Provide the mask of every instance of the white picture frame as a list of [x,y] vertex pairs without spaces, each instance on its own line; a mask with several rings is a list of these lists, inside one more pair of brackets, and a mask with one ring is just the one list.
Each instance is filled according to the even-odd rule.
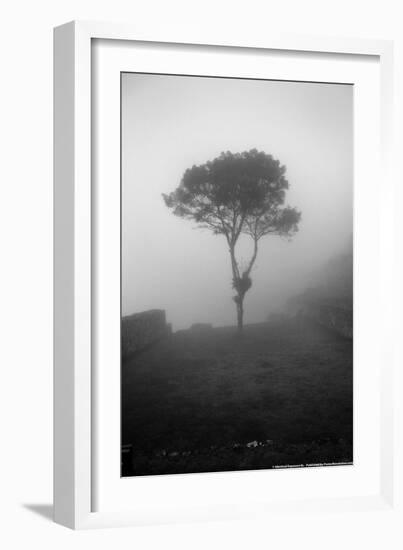
[[[392,43],[387,41],[277,35],[257,37],[252,32],[242,37],[217,38],[206,33],[199,37],[177,36],[150,36],[129,25],[83,22],[73,22],[54,29],[54,97],[55,265],[54,470],[54,521],[75,529],[123,525],[130,525],[239,517],[304,510],[392,510],[395,496],[393,430],[393,340],[394,316],[389,304],[393,301],[393,234],[391,213],[393,208],[392,143]],[[99,288],[94,283],[99,266],[95,244],[100,227],[93,213],[105,207],[97,202],[94,182],[101,167],[92,163],[94,144],[105,129],[101,124],[94,130],[97,113],[94,97],[96,83],[94,49],[96,41],[114,41],[117,47],[130,44],[158,45],[158,64],[170,72],[167,50],[173,43],[178,50],[186,49],[188,56],[208,49],[209,56],[235,50],[246,56],[275,52],[302,57],[322,55],[330,77],[332,63],[360,56],[363,61],[372,59],[377,67],[373,74],[380,86],[371,100],[379,103],[380,120],[375,125],[371,151],[382,158],[383,177],[388,183],[379,197],[375,191],[367,207],[377,211],[380,232],[373,235],[380,241],[380,271],[372,281],[379,286],[380,296],[375,306],[378,325],[374,334],[379,335],[379,352],[372,382],[375,397],[379,396],[379,434],[376,451],[379,455],[374,466],[380,475],[368,491],[363,487],[326,495],[328,473],[307,472],[298,492],[285,493],[284,499],[269,499],[256,494],[263,475],[250,472],[235,474],[205,474],[201,481],[199,475],[146,478],[128,490],[129,499],[123,500],[115,479],[108,479],[107,468],[115,466],[119,448],[100,464],[96,454],[108,455],[104,438],[116,439],[117,425],[107,428],[97,402],[108,384],[100,385],[97,376],[96,359],[100,353],[94,337],[99,319],[106,311],[98,306]],[[217,486],[220,492],[228,491],[228,500],[201,498],[200,485],[209,486],[210,493]],[[292,475],[296,486],[299,482],[294,471],[278,472],[284,484]],[[117,72],[116,52],[104,62]],[[316,492],[306,492],[304,483],[315,485],[315,475],[319,480]],[[195,490],[199,500],[183,503]],[[141,70],[146,70],[148,61],[146,54],[141,63]],[[100,507],[98,496],[101,484],[104,497]],[[160,487],[171,496],[163,501]],[[367,249],[364,238],[358,241],[362,249]],[[111,400],[116,412],[116,391]],[[337,476],[328,483],[340,485]],[[372,470],[368,469],[366,476],[367,483]],[[110,378],[110,387],[117,386]]]

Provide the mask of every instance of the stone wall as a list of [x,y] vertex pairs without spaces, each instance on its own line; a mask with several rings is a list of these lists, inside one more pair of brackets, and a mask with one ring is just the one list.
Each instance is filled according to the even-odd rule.
[[333,304],[309,304],[302,308],[302,315],[335,332],[347,338],[353,339],[353,312],[352,308],[342,306]]
[[165,310],[150,310],[143,312],[134,314],[122,318],[121,329],[121,340],[122,358],[124,359],[137,352],[142,350],[165,337],[170,333],[170,327],[166,322]]
[[307,318],[347,338],[353,338],[353,253],[352,246],[345,253],[337,255],[325,263],[315,276],[311,286],[302,293],[289,299],[286,308],[289,314]]

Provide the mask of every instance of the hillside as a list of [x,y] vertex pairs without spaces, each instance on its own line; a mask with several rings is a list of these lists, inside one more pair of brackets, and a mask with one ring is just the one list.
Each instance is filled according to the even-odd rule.
[[352,459],[352,343],[314,324],[292,320],[247,326],[241,339],[233,327],[177,332],[122,364],[122,443],[128,452],[124,459],[125,475],[134,475],[232,469],[268,468],[280,465],[317,462],[320,457],[328,462]]

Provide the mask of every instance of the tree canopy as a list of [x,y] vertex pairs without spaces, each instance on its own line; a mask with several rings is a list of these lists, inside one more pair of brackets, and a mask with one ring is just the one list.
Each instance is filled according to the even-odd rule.
[[163,195],[166,204],[176,216],[192,220],[202,227],[210,228],[215,234],[224,234],[230,244],[235,244],[240,234],[245,233],[258,240],[265,235],[274,234],[290,236],[297,231],[300,214],[294,208],[282,207],[289,184],[285,176],[286,168],[270,155],[256,150],[234,154],[230,152],[222,153],[219,157],[202,165],[187,169],[177,189],[168,195]]

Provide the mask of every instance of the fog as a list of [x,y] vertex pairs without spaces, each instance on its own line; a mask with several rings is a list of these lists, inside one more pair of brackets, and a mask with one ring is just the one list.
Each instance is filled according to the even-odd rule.
[[[290,185],[285,202],[302,213],[299,231],[291,241],[275,236],[266,236],[260,241],[258,258],[251,274],[253,285],[245,298],[245,324],[264,321],[269,314],[281,310],[287,299],[309,286],[317,271],[332,257],[349,248],[352,234],[353,152],[353,87],[348,85],[131,74],[123,74],[122,79],[122,315],[152,309],[164,309],[175,330],[189,327],[192,323],[209,322],[216,326],[236,325],[230,258],[225,237],[197,228],[195,223],[174,216],[164,204],[161,194],[173,191],[178,185],[185,170],[195,164],[201,164],[216,157],[223,151],[239,152],[256,148],[272,155],[288,168],[286,175]],[[251,241],[243,236],[238,245],[238,259],[246,261],[251,253]]]

